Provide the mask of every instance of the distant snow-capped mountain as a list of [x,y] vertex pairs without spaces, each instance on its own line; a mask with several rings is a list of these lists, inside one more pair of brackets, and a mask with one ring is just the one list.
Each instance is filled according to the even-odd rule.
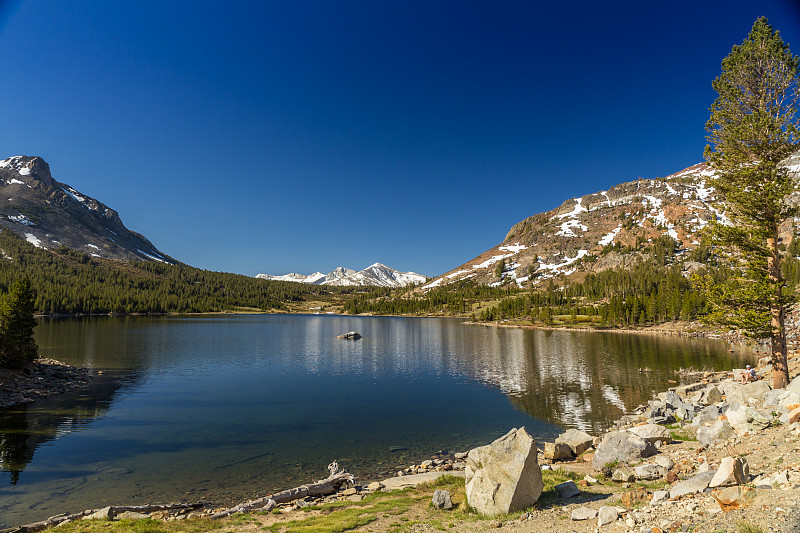
[[346,286],[366,286],[399,287],[426,282],[427,277],[411,272],[401,272],[380,263],[375,263],[360,271],[342,267],[338,267],[326,275],[318,272],[308,275],[293,273],[282,275],[259,274],[255,277],[268,280],[288,281],[319,285]]

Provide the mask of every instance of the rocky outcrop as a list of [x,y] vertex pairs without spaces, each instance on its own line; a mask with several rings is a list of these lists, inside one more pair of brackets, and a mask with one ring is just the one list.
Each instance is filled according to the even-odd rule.
[[532,506],[538,499],[543,489],[543,483],[537,459],[537,452],[534,440],[524,428],[513,429],[489,445],[473,449],[468,453],[466,469],[466,492],[468,504],[482,514],[490,516],[522,510]]

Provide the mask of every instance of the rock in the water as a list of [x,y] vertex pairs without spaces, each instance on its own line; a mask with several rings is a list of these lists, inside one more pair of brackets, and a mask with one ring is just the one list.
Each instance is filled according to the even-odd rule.
[[637,480],[656,480],[666,476],[667,470],[665,467],[657,464],[647,464],[643,465],[637,466],[633,469]]
[[616,508],[611,506],[602,506],[598,512],[598,526],[601,527],[610,523],[617,521],[619,514]]
[[534,441],[524,428],[513,429],[489,445],[473,449],[468,453],[466,469],[466,491],[468,504],[482,514],[492,516],[517,511],[530,507],[537,501],[543,489],[541,473],[537,460],[537,452]]
[[453,506],[450,492],[445,490],[440,490],[438,489],[434,491],[432,498],[432,502],[433,506],[437,509],[451,510]]
[[728,420],[718,420],[709,427],[700,427],[697,431],[697,439],[700,444],[707,447],[727,440],[735,435],[735,432]]
[[616,482],[622,482],[620,483],[629,482],[633,482],[636,478],[634,471],[627,467],[623,467],[617,469],[613,471],[611,479]]
[[670,498],[673,499],[685,495],[701,492],[707,488],[717,471],[715,470],[708,470],[676,484],[670,489]]
[[580,490],[574,482],[570,481],[556,485],[556,490],[561,498],[567,499],[580,494]]
[[580,507],[573,510],[571,514],[571,519],[574,521],[580,521],[592,519],[596,517],[599,511],[586,507]]
[[574,457],[572,449],[566,444],[557,442],[555,443],[545,443],[544,450],[544,458],[552,461],[567,460],[571,459]]
[[607,433],[595,451],[592,463],[593,467],[598,470],[602,469],[606,465],[615,461],[624,462],[632,462],[657,454],[657,449],[653,444],[627,431],[614,431]]
[[725,485],[742,485],[750,481],[749,466],[746,460],[742,457],[724,457],[716,474],[709,484],[709,487],[713,488]]
[[359,332],[352,331],[337,336],[338,339],[353,340],[358,340],[362,338],[362,336]]
[[672,441],[670,432],[666,427],[654,424],[644,424],[646,425],[636,426],[630,429],[629,432],[651,443],[655,444],[656,442],[669,443]]
[[583,453],[592,447],[593,441],[593,437],[585,432],[575,429],[569,429],[555,440],[556,443],[562,443],[568,445],[572,450],[573,454],[577,456]]

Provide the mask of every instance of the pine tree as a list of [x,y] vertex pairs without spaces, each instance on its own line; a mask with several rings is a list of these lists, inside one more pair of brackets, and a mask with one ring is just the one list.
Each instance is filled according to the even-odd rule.
[[708,287],[715,307],[713,316],[722,322],[741,329],[751,337],[771,339],[774,388],[782,388],[788,384],[784,309],[790,302],[784,291],[785,282],[780,273],[779,227],[796,211],[786,204],[787,197],[796,189],[794,178],[782,163],[797,149],[798,59],[764,17],[756,20],[748,36],[741,45],[736,45],[722,63],[722,73],[712,83],[718,95],[710,110],[712,115],[706,125],[710,145],[705,150],[706,159],[716,173],[712,183],[728,207],[731,225],[713,224],[712,241],[734,260],[738,273],[727,284]]
[[35,309],[34,305],[35,299],[28,278],[14,281],[9,291],[0,304],[0,366],[11,368],[20,368],[27,362],[34,360],[38,354],[38,347],[33,336],[33,332],[36,322],[34,315]]

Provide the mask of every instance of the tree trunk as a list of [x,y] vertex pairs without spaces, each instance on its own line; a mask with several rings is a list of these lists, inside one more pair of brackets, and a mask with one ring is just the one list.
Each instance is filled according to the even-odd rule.
[[775,236],[767,239],[767,246],[771,253],[768,259],[768,274],[770,283],[776,288],[776,292],[773,296],[770,304],[771,324],[772,328],[771,339],[771,350],[773,389],[785,388],[789,383],[784,310],[782,294],[782,280],[780,271],[777,229],[773,232]]

